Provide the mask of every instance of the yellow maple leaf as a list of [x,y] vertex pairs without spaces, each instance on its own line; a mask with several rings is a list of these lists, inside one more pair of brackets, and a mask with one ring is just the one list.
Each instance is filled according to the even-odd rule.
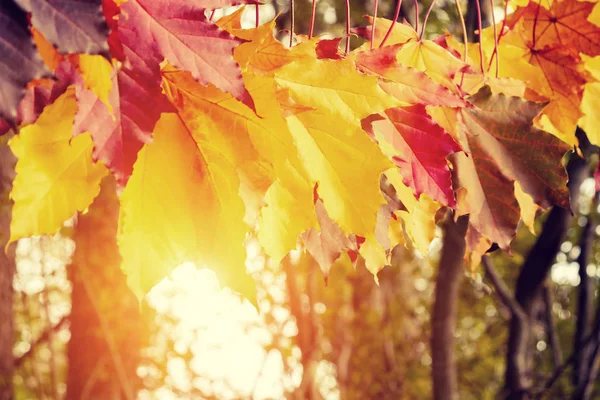
[[243,295],[250,301],[255,302],[255,289],[253,279],[245,273],[245,250],[243,246],[247,229],[243,223],[244,205],[238,193],[240,183],[236,171],[235,161],[214,144],[209,132],[189,127],[177,114],[164,113],[156,125],[153,143],[147,144],[140,152],[131,177],[121,197],[121,208],[119,224],[118,241],[129,286],[139,298],[143,297],[151,288],[181,263],[191,261],[215,270],[220,282]]
[[16,167],[16,176],[10,198],[14,199],[13,215],[11,225],[11,242],[28,236],[57,233],[67,219],[73,216],[75,212],[85,210],[92,202],[100,190],[100,181],[108,172],[101,163],[93,163],[92,158],[93,143],[88,133],[72,138],[73,119],[77,108],[74,90],[70,88],[52,104],[46,107],[35,123],[21,129],[20,133],[11,140],[9,146],[18,159]]
[[600,108],[600,77],[600,56],[594,57],[586,57],[584,54],[583,59],[586,70],[590,73],[593,79],[585,84],[581,105],[581,111],[583,114],[578,123],[581,128],[585,131],[588,138],[593,145],[600,145],[600,117],[597,113]]
[[397,61],[404,65],[418,70],[424,72],[435,81],[440,84],[457,93],[459,92],[454,82],[454,78],[458,72],[469,66],[468,65],[434,42],[429,40],[421,40],[419,41],[411,41],[402,46],[397,55]]
[[[395,189],[399,199],[405,207],[407,211],[401,210],[396,212],[403,222],[405,234],[410,238],[414,246],[425,258],[428,255],[429,247],[435,236],[436,228],[435,215],[440,205],[426,195],[422,194],[418,200],[414,196],[412,190],[403,183],[403,179],[396,167],[385,172],[385,174],[388,179]],[[390,238],[394,238],[393,229],[390,232]],[[392,248],[395,243],[392,242]]]
[[34,44],[35,44],[39,54],[43,61],[50,71],[54,71],[64,59],[61,53],[43,36],[41,32],[36,29],[32,27],[30,29],[31,31]]
[[104,103],[108,106],[112,112],[112,107],[109,101],[109,95],[112,89],[112,83],[113,67],[111,63],[103,57],[99,55],[79,54],[69,56],[69,60],[76,66],[78,71],[83,79],[86,89],[91,90]]
[[320,195],[330,216],[347,234],[352,233],[374,240],[377,211],[383,200],[379,187],[381,173],[390,167],[390,163],[377,146],[361,128],[361,120],[371,114],[395,106],[397,101],[383,92],[377,84],[377,77],[360,74],[351,60],[310,60],[306,59],[289,64],[275,73],[275,79],[280,86],[288,89],[295,102],[315,108],[286,118],[300,157],[312,184],[318,182]]

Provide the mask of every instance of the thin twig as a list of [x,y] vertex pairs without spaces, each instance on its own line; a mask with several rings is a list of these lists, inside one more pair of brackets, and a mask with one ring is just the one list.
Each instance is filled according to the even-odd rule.
[[[546,382],[536,393],[539,397],[545,392],[549,390],[553,385],[561,376],[568,367],[573,362],[575,358],[575,354],[573,352],[567,359],[563,364],[556,368],[554,372]],[[593,340],[593,335],[588,335],[583,343],[583,347],[585,347]]]
[[380,48],[384,46],[386,41],[387,41],[393,30],[399,16],[401,8],[402,2],[402,0],[398,0],[395,12],[394,17],[388,30],[382,41],[379,46]]
[[511,312],[513,314],[517,316],[524,316],[524,311],[516,300],[508,287],[499,275],[488,256],[482,256],[482,262],[486,275],[492,284],[502,302]]
[[47,341],[51,332],[55,332],[61,329],[64,324],[70,318],[66,315],[59,320],[57,324],[46,329],[38,338],[31,342],[28,350],[19,357],[15,358],[14,363],[15,368],[20,367],[22,363],[34,353],[39,345]]

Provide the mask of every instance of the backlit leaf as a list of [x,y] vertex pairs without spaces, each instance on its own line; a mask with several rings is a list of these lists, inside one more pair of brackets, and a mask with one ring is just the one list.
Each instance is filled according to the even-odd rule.
[[140,152],[131,177],[121,197],[121,208],[118,241],[129,286],[139,298],[143,297],[151,288],[181,263],[191,260],[199,266],[211,268],[215,271],[221,283],[242,294],[251,301],[255,303],[255,287],[253,279],[245,273],[245,251],[243,244],[247,228],[243,225],[244,205],[238,195],[239,183],[234,163],[216,147],[212,146],[210,134],[195,126],[193,133],[177,114],[164,113],[156,124],[153,142],[145,145]]
[[[123,44],[144,57],[144,62],[158,64],[164,59],[180,69],[189,71],[195,79],[204,85],[211,83],[221,90],[232,93],[235,97],[252,106],[252,100],[244,87],[239,67],[233,58],[233,49],[243,42],[208,21],[204,13],[204,8],[214,2],[209,1],[193,3],[183,0],[129,0],[121,6],[121,15],[119,21],[119,31]],[[140,62],[130,59],[134,70],[138,68]]]
[[395,101],[386,95],[377,85],[377,78],[360,74],[351,60],[311,60],[307,59],[288,64],[274,75],[279,86],[289,89],[291,97],[300,104],[307,105],[316,109],[288,117],[288,126],[293,136],[300,158],[313,184],[319,182],[319,193],[331,218],[347,233],[353,233],[369,239],[374,237],[377,211],[384,200],[379,192],[380,173],[389,168],[389,162],[374,143],[361,129],[361,119],[395,105]]
[[461,150],[451,136],[432,120],[425,110],[425,106],[419,104],[410,107],[389,109],[382,113],[382,118],[369,121],[371,130],[380,143],[385,142],[390,148],[383,147],[385,152],[399,168],[405,185],[411,187],[417,198],[423,193],[445,205],[454,206],[455,201],[451,183],[451,175],[446,159],[451,154]]
[[72,125],[77,106],[73,89],[69,89],[51,105],[47,107],[34,124],[24,128],[10,142],[11,149],[18,159],[16,167],[17,176],[14,182],[11,198],[15,201],[11,226],[11,241],[35,235],[53,234],[60,230],[64,222],[73,216],[76,212],[86,210],[100,190],[100,181],[107,172],[105,167],[100,163],[93,163],[92,157],[93,143],[88,133],[72,138]]

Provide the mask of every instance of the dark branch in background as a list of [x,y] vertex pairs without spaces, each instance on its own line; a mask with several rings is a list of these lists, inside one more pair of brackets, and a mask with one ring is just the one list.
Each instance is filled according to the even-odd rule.
[[583,352],[589,352],[589,356],[585,373],[582,377],[579,384],[576,389],[572,399],[577,400],[588,400],[592,398],[592,393],[594,385],[598,377],[600,366],[600,300],[599,298],[596,311],[596,315],[594,327],[591,336],[590,341],[583,346]]
[[[468,0],[468,7],[466,17],[466,22],[468,37],[468,41],[474,43],[479,43],[478,22],[478,4],[477,0]],[[489,1],[482,1],[479,3],[481,10],[481,23],[482,29],[490,25],[492,21],[492,9]]]
[[543,288],[544,316],[544,323],[548,342],[552,355],[554,367],[556,370],[562,363],[563,356],[558,335],[556,331],[552,310],[553,298],[550,285],[548,282]]
[[12,376],[14,371],[13,352],[14,329],[13,306],[14,297],[13,280],[15,269],[15,244],[9,246],[8,253],[4,251],[9,239],[8,235],[11,217],[12,202],[8,199],[15,173],[14,167],[16,160],[7,145],[0,145],[0,400],[8,400],[13,398]]
[[[415,26],[414,15],[415,14],[411,12],[413,7],[408,1],[401,1],[399,4],[397,1],[396,5],[400,4],[400,9],[396,20],[401,23],[405,20],[411,25]],[[391,7],[388,13],[385,17],[391,20],[394,20],[395,14],[395,7]]]
[[597,194],[595,194],[587,221],[581,233],[581,236],[579,241],[580,253],[578,258],[580,283],[578,289],[576,327],[573,346],[574,360],[572,381],[575,388],[580,384],[581,380],[587,373],[588,353],[584,351],[583,340],[590,333],[592,318],[593,303],[594,283],[587,273],[587,269],[593,244],[593,235],[596,224],[593,217],[597,203]]
[[[523,310],[527,318],[525,320],[516,316],[511,319],[506,360],[505,381],[505,394],[508,398],[515,399],[525,398],[532,387],[532,367],[531,363],[532,339],[532,326],[537,304],[541,299],[542,289],[567,230],[572,217],[571,211],[555,206],[551,210],[546,220],[538,239],[525,260],[517,279],[515,294],[515,298]],[[589,175],[588,167],[586,161],[573,153],[567,165],[567,172],[569,176],[568,186],[570,190],[572,207],[577,204],[581,182]],[[592,146],[586,145],[587,139],[582,131],[578,131],[578,136],[582,150],[586,151]]]
[[501,301],[509,310],[512,315],[520,315],[525,318],[525,315],[521,307],[516,300],[508,287],[499,275],[494,266],[491,260],[488,256],[483,256],[482,262],[486,276],[490,281]]
[[466,246],[465,237],[468,225],[468,216],[461,216],[455,223],[453,213],[448,212],[443,225],[444,233],[443,242],[435,288],[435,296],[431,318],[432,334],[431,341],[432,363],[433,399],[454,399],[458,397],[457,388],[457,375],[455,361],[455,330],[460,283],[464,272],[463,267]]
[[33,355],[39,346],[48,341],[52,334],[60,330],[65,323],[69,320],[69,316],[65,315],[54,325],[49,327],[35,340],[31,343],[29,349],[23,354],[19,357],[14,359],[14,365],[15,369],[20,367],[26,359]]
[[[552,388],[552,387],[558,380],[567,369],[574,361],[575,355],[571,354],[564,363],[563,363],[557,368],[555,370],[551,377],[536,391],[532,393],[534,398],[543,398],[545,393]],[[584,346],[585,346],[592,342],[592,335],[591,335],[584,339]]]

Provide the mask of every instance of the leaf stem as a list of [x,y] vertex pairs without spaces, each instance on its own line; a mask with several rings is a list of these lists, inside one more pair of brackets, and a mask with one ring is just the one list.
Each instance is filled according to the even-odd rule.
[[293,45],[294,29],[295,12],[294,9],[294,0],[290,0],[290,36],[289,45],[290,49]]
[[418,32],[419,30],[419,4],[418,0],[414,0],[415,18],[415,31]]
[[497,49],[497,47],[500,41],[504,35],[505,31],[507,14],[508,0],[506,0],[504,4],[504,16],[500,30],[500,32],[497,39],[496,44],[488,65],[488,71],[490,68],[495,56],[499,57]]
[[385,36],[379,46],[380,48],[384,46],[385,43],[388,39],[396,23],[400,13],[402,2],[402,0],[398,0],[393,20]]
[[258,2],[255,6],[255,27],[258,28],[259,26],[260,14],[259,10],[259,6]]
[[[435,3],[435,0],[432,0],[428,9],[422,26],[420,35],[420,39],[422,39],[424,34],[425,28],[429,17],[433,7]],[[494,0],[490,0],[492,1]]]
[[313,36],[315,20],[316,12],[316,1],[318,0],[312,0],[312,4],[311,15],[309,31],[309,38],[310,40]]
[[539,14],[541,6],[541,2],[542,1],[538,2],[538,5],[535,18],[534,17],[534,22],[532,30],[533,37],[532,40],[532,48],[535,49],[536,45],[536,39],[537,41],[536,34],[537,23],[539,16]]
[[481,32],[482,34],[482,17],[480,0],[476,0],[478,29],[478,38],[480,61],[480,67],[482,74],[485,74],[483,56],[484,58]]
[[[468,37],[465,20],[459,2],[459,0],[455,0],[455,3],[461,24],[462,29],[463,33],[464,51],[463,52],[463,60],[465,64],[467,63],[468,53]],[[462,73],[461,80],[459,87],[462,87],[463,82],[465,73],[464,74],[464,70]]]
[[351,1],[347,0],[345,1],[346,5],[346,35],[345,52],[346,56],[349,53],[350,49],[350,2]]
[[372,50],[374,46],[374,41],[376,29],[376,24],[378,9],[378,0],[374,0],[374,4],[373,19],[371,36],[370,45],[370,49]]
[[213,20],[214,14],[215,16],[216,9],[213,9],[209,17],[209,22],[212,22]]
[[[493,28],[494,38],[494,54],[498,53],[497,48],[498,50],[498,39],[497,30],[494,12],[493,13],[494,7],[494,0],[488,0],[490,1],[491,13]],[[495,57],[496,70],[495,77],[498,78],[499,76],[499,56]],[[480,44],[481,42],[481,32],[480,34]],[[489,68],[488,66],[488,70],[489,72]],[[491,59],[490,62],[491,64]]]

